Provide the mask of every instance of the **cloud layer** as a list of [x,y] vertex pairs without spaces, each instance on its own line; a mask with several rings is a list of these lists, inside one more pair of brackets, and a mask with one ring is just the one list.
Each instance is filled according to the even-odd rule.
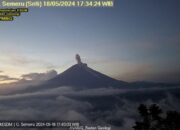
[[5,81],[18,80],[17,78],[13,78],[6,75],[0,75],[0,81]]
[[19,90],[25,89],[30,86],[35,86],[39,85],[44,82],[55,77],[56,75],[57,77],[57,71],[53,70],[49,70],[51,71],[48,71],[44,73],[33,73],[25,74],[21,76],[21,79],[13,78],[6,75],[0,75],[0,81],[3,81],[16,80],[16,82],[5,84],[1,84],[0,90],[0,94],[5,94],[13,92]]
[[178,93],[179,94],[180,87],[162,88],[163,87],[155,88],[123,89],[104,88],[84,90],[76,90],[72,87],[65,86],[46,90],[39,91],[31,93],[27,93],[25,92],[20,94],[2,95],[0,97],[0,120],[79,120],[83,124],[106,125],[110,125],[113,130],[131,130],[134,123],[134,120],[138,117],[137,108],[140,103],[150,104],[155,103],[159,104],[164,110],[178,110],[180,109]]

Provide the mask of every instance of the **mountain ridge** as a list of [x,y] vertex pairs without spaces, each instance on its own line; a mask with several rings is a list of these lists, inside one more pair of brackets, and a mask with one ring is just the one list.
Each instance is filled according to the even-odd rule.
[[72,66],[60,74],[55,77],[56,78],[50,79],[50,80],[46,82],[46,84],[53,85],[62,85],[84,87],[93,87],[91,88],[98,87],[112,87],[114,86],[119,87],[127,84],[127,82],[122,81],[114,79],[106,75],[99,72],[88,67],[87,64],[82,63],[80,64],[76,64]]

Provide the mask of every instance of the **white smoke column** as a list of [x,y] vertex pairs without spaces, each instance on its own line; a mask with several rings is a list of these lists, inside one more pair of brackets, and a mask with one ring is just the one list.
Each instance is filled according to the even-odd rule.
[[83,63],[81,61],[81,59],[79,55],[80,54],[76,54],[76,57],[75,57],[77,61],[78,65],[79,64]]

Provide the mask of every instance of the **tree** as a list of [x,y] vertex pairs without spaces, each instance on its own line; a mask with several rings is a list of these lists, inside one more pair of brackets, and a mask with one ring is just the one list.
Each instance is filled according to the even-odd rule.
[[153,104],[148,107],[146,105],[142,104],[140,104],[138,108],[138,109],[141,119],[140,121],[136,121],[134,126],[132,127],[136,130],[180,130],[180,113],[179,113],[175,111],[169,111],[167,112],[165,117],[163,119],[161,116],[162,112],[163,113],[162,109],[160,109],[158,105],[154,104]]
[[166,118],[164,120],[164,126],[165,130],[167,129],[168,130],[180,130],[180,113],[179,113],[175,111],[169,111],[165,114],[167,114]]

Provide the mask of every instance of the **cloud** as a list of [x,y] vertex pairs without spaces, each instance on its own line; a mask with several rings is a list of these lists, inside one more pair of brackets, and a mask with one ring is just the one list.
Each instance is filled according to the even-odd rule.
[[48,71],[45,73],[31,73],[22,75],[21,77],[26,80],[35,80],[44,81],[54,78],[56,75],[57,77],[57,72],[54,70],[50,70],[52,71]]
[[[19,120],[79,120],[83,124],[89,125],[91,124],[105,126],[111,126],[113,130],[132,130],[131,126],[133,126],[134,122],[138,117],[137,107],[141,103],[148,104],[157,103],[164,110],[179,110],[180,108],[179,99],[174,94],[178,94],[180,87],[170,87],[172,88],[165,87],[153,88],[123,89],[103,88],[99,89],[95,89],[77,90],[72,87],[66,87],[68,86],[60,87],[57,86],[57,88],[51,88],[47,90],[42,90],[30,93],[25,92],[17,94],[1,95],[0,98],[0,120],[17,120],[17,116]],[[157,95],[161,96],[158,98],[153,98],[158,96]],[[165,93],[162,96],[161,93]]]
[[50,119],[53,120],[57,119],[62,120],[68,120],[73,119],[85,121],[88,120],[82,113],[87,111],[92,107],[90,103],[84,101],[80,101],[76,100],[63,96],[63,95],[68,92],[72,89],[67,87],[64,87],[56,89],[56,91],[48,91],[25,94],[13,95],[4,96],[0,96],[0,100],[3,104],[0,104],[0,119],[7,120],[11,119],[12,120],[16,120],[18,115],[18,120],[41,120],[46,119],[46,120]]
[[104,96],[113,95],[125,93],[130,91],[132,90],[126,90],[111,88],[106,89],[108,88],[96,88],[94,89],[87,89],[71,93],[69,93],[70,95],[77,96],[82,96],[80,97],[86,96],[84,97],[93,96]]
[[8,77],[10,76],[4,75],[0,75],[0,81],[7,81],[18,80],[18,78]]
[[0,90],[0,94],[5,94],[14,92],[25,89],[30,86],[37,86],[52,78],[55,78],[53,77],[57,76],[57,71],[55,70],[51,70],[49,71],[48,71],[44,73],[33,73],[25,74],[21,76],[21,79],[13,78],[10,77],[5,75],[0,75],[0,81],[16,80],[16,82],[11,83],[1,84]]

